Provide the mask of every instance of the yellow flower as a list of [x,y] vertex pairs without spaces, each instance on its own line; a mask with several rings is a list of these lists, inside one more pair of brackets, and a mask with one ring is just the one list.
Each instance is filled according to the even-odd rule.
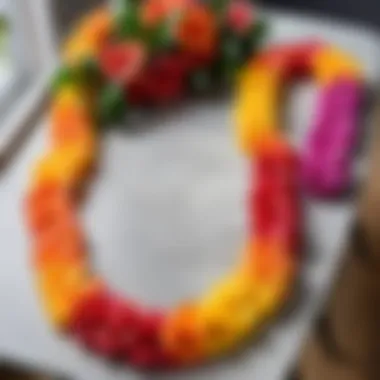
[[51,106],[50,117],[51,126],[50,127],[50,133],[53,146],[58,147],[71,144],[81,145],[94,146],[95,144],[95,138],[94,123],[92,115],[90,113],[90,108],[88,104],[86,104],[85,97],[76,89],[72,87],[65,87],[54,98]]
[[200,317],[198,304],[189,303],[180,306],[171,313],[168,316],[165,322],[162,337],[164,347],[184,364],[190,364],[198,361],[204,357],[204,349],[205,339],[203,327]]
[[75,188],[81,178],[85,175],[88,168],[93,159],[93,152],[91,148],[81,146],[71,145],[54,150],[43,157],[39,160],[34,168],[32,175],[32,185],[48,182],[57,182],[63,185]]
[[286,299],[290,286],[293,282],[296,269],[296,263],[294,258],[290,252],[286,252],[281,246],[270,241],[260,241],[258,240],[248,245],[243,262],[243,270],[249,275],[257,290],[256,297],[256,302],[257,306],[261,311],[264,317],[269,315],[279,309]]
[[68,40],[64,50],[64,61],[69,64],[73,66],[86,59],[92,57],[96,55],[97,51],[96,47],[83,37],[79,35],[75,35],[75,36]]
[[292,282],[291,279],[287,281],[282,278],[279,278],[279,281],[267,284],[263,284],[258,295],[257,302],[258,306],[262,312],[264,319],[270,316],[279,311],[284,304],[288,297]]
[[92,287],[94,283],[93,279],[90,279],[83,263],[72,262],[68,261],[64,262],[61,261],[57,262],[51,262],[49,266],[44,266],[43,270],[36,271],[36,278],[43,304],[52,323],[58,327],[64,327],[69,321],[76,303],[83,295],[87,291]]
[[241,76],[237,90],[235,105],[236,139],[241,150],[246,154],[251,155],[258,150],[261,146],[269,141],[278,134],[278,101],[280,81],[278,77],[264,66],[258,65],[250,65]]
[[75,84],[70,83],[63,86],[53,95],[51,103],[51,114],[61,109],[68,109],[66,108],[74,109],[84,114],[89,113],[91,104],[90,97],[83,88]]
[[356,60],[348,54],[332,47],[327,47],[320,50],[315,56],[313,64],[313,71],[318,82],[325,84],[340,78],[351,78],[360,80],[363,76],[362,69],[358,61]]
[[104,8],[100,8],[92,12],[81,21],[75,29],[73,33],[68,39],[63,50],[64,61],[70,65],[75,65],[87,58],[92,58],[97,55],[106,42],[110,35],[111,34],[113,25],[111,12]]
[[257,306],[256,299],[257,290],[247,274],[241,271],[236,271],[214,287],[206,297],[201,301],[200,308],[200,314],[205,327],[207,350],[208,355],[213,356],[225,351],[235,346],[243,340],[247,333],[255,328],[261,320],[260,315],[260,311]]

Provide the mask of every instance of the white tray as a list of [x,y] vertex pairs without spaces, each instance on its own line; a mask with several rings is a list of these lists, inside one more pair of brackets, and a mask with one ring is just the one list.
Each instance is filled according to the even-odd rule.
[[[93,248],[94,265],[117,290],[156,306],[170,306],[180,299],[201,294],[236,261],[244,238],[244,196],[247,186],[247,164],[234,147],[229,98],[220,100],[197,102],[137,121],[143,129],[132,133],[113,132],[107,136],[100,177],[95,183],[84,211],[84,219]],[[126,368],[116,369],[82,351],[72,341],[63,339],[48,328],[33,285],[28,253],[28,241],[21,214],[22,197],[31,163],[45,148],[45,128],[40,127],[14,164],[4,175],[0,184],[0,225],[2,256],[0,271],[0,357],[23,361],[60,371],[77,380],[160,379],[281,380],[295,359],[305,333],[328,289],[340,258],[341,247],[353,212],[353,202],[345,201],[334,204],[307,200],[305,211],[309,250],[303,274],[305,294],[290,316],[276,320],[260,340],[241,353],[226,360],[190,371],[168,375],[138,374]],[[379,37],[370,30],[336,22],[268,12],[272,33],[271,41],[283,41],[315,36],[321,37],[346,49],[361,58],[369,80],[374,82],[377,78],[380,49]],[[293,140],[300,146],[312,116],[313,85],[296,86],[289,103],[291,112],[289,117]]]

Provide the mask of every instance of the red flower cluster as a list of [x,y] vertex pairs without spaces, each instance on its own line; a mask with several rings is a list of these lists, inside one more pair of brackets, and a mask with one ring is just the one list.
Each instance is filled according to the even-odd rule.
[[189,53],[181,52],[174,52],[159,56],[153,59],[134,81],[127,87],[128,101],[132,104],[168,104],[181,98],[185,91],[186,79],[190,72],[206,63],[205,60]]
[[175,366],[175,360],[168,353],[163,351],[160,334],[164,320],[161,314],[152,312],[144,312],[131,302],[123,301],[103,290],[92,293],[83,299],[76,309],[70,328],[76,338],[90,350],[115,360],[127,362],[137,367],[150,368],[169,368]]
[[250,226],[252,236],[263,236],[267,238],[271,241],[276,241],[287,248],[288,252],[294,252],[299,246],[300,227],[299,223],[300,217],[300,211],[298,205],[298,198],[299,194],[297,190],[298,176],[298,161],[294,153],[290,147],[286,145],[281,145],[276,148],[276,154],[272,151],[264,152],[258,157],[258,161],[256,166],[255,185],[250,194]]
[[227,12],[227,22],[230,28],[234,31],[240,33],[244,33],[249,30],[249,28],[253,25],[254,19],[254,9],[252,5],[249,1],[243,0],[233,0],[229,5]]
[[180,55],[172,53],[167,55],[156,57],[152,61],[145,69],[130,85],[127,90],[129,102],[133,104],[164,104],[169,103],[180,98],[184,91],[185,77],[187,73],[187,69]]
[[209,63],[211,57],[205,57],[201,55],[185,51],[175,52],[168,53],[154,57],[149,63],[146,63],[145,51],[140,43],[133,41],[127,43],[113,44],[104,49],[100,57],[100,62],[103,73],[109,79],[125,87],[129,103],[137,105],[142,104],[167,104],[179,99],[185,91],[186,79],[190,72],[197,68]]
[[144,46],[140,43],[136,41],[127,41],[129,42],[117,43],[110,43],[100,52],[99,59],[100,66],[102,71],[107,78],[114,82],[126,84],[131,81],[140,71],[144,65],[146,58],[146,52]]

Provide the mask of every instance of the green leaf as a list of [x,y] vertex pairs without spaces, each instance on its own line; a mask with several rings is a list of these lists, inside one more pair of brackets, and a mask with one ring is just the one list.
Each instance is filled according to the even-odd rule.
[[129,0],[111,0],[111,7],[115,14],[119,14],[124,12],[127,10],[128,6]]
[[153,51],[153,52],[165,50],[169,49],[173,43],[169,22],[164,21],[163,22],[152,28],[145,29],[143,38],[145,43],[149,50]]
[[63,66],[59,68],[58,68],[53,76],[53,78],[51,84],[51,91],[54,93],[64,86],[68,84],[71,84],[76,82],[76,78],[75,71],[71,68],[67,66]]
[[73,84],[74,85],[79,85],[83,86],[94,87],[99,85],[102,79],[102,75],[98,66],[98,62],[92,59],[87,59],[77,66],[73,67],[67,66],[62,66],[57,69],[53,77],[51,85],[51,89],[53,93],[54,93],[64,86]]
[[235,78],[239,68],[242,66],[235,63],[237,62],[229,61],[225,61],[223,67],[223,79],[225,83],[230,84]]
[[127,108],[126,97],[123,88],[115,84],[107,84],[100,93],[99,104],[98,106],[100,122],[105,124],[121,122],[125,116]]
[[226,37],[224,41],[222,41],[222,59],[225,60],[232,62],[237,62],[241,59],[242,55],[242,48],[241,39],[236,36],[231,35]]
[[142,29],[142,25],[140,19],[139,9],[139,4],[129,3],[128,7],[123,11],[116,16],[116,30],[118,35],[122,38],[127,38],[129,37],[136,38],[141,36]]
[[96,59],[90,58],[85,60],[78,66],[77,71],[78,80],[85,85],[89,85],[94,86],[99,85],[102,79],[104,78],[99,66],[99,62]]
[[198,93],[204,93],[208,91],[212,88],[213,84],[213,74],[211,70],[204,68],[206,69],[201,69],[194,71],[196,72],[191,73],[189,80],[190,80],[190,86],[192,90]]
[[249,54],[250,53],[252,54],[258,50],[263,43],[266,37],[268,31],[267,26],[267,25],[264,20],[259,20],[258,22],[254,24],[250,31],[247,34],[247,35],[244,40],[244,51]]
[[210,4],[211,9],[214,11],[217,16],[222,16],[225,12],[230,1],[231,0],[210,0],[209,4]]
[[237,71],[240,66],[244,63],[245,59],[243,44],[243,38],[227,30],[223,32],[222,38],[220,56],[220,66],[219,68],[221,77],[228,82],[234,78]]

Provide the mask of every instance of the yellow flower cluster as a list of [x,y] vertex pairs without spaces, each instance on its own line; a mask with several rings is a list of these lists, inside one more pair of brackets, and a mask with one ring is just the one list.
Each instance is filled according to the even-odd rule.
[[164,333],[164,343],[188,364],[194,362],[211,357],[215,357],[230,351],[257,332],[270,316],[279,310],[286,300],[292,285],[295,272],[295,264],[291,254],[283,251],[277,246],[266,243],[251,243],[244,251],[242,264],[230,274],[224,278],[196,303],[186,304],[176,309],[169,315]]
[[113,26],[112,14],[106,9],[96,9],[96,10],[88,14],[76,27],[68,39],[63,50],[63,59],[65,63],[74,66],[79,63],[84,59],[96,57],[104,43],[111,34]]

